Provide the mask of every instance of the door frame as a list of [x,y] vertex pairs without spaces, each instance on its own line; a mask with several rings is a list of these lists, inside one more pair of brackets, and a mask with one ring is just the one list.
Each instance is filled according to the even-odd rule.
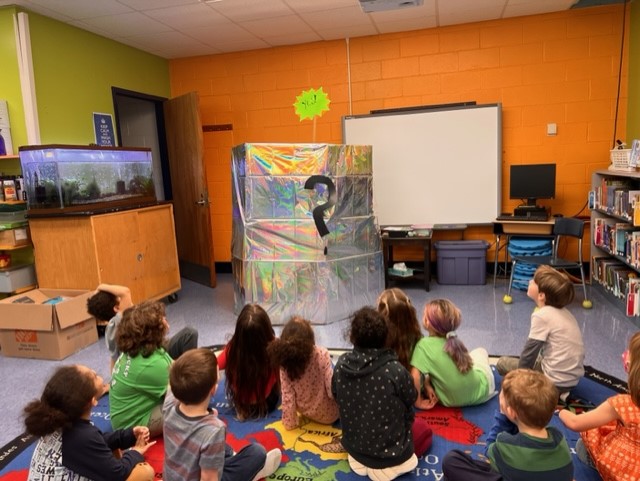
[[168,153],[164,118],[163,103],[167,98],[152,95],[116,87],[111,87],[115,117],[117,144],[122,147],[122,137],[118,97],[126,97],[151,103],[154,108],[159,149],[162,180],[165,196],[165,200],[173,200],[170,172],[169,168]]

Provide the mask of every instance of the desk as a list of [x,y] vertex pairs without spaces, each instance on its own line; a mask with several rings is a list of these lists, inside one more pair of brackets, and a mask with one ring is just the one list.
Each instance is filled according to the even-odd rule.
[[381,237],[384,263],[385,288],[388,287],[390,278],[399,279],[414,279],[418,277],[414,275],[405,277],[389,275],[388,268],[393,265],[393,246],[411,246],[422,245],[423,249],[424,263],[424,284],[426,292],[430,290],[431,268],[430,264],[431,254],[431,244],[432,234],[408,237],[390,237],[387,232],[383,232]]
[[501,248],[501,238],[506,235],[506,241],[502,247],[505,249],[505,256],[504,269],[506,274],[508,258],[508,254],[507,250],[510,238],[513,236],[530,237],[552,237],[553,227],[555,223],[555,218],[551,217],[548,221],[523,221],[501,220],[495,220],[493,224],[496,237],[496,245],[494,257],[494,274],[493,285],[496,286],[496,282],[499,256],[499,252]]

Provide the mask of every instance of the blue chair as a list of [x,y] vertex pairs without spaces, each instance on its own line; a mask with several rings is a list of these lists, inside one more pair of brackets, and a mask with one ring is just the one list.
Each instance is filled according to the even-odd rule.
[[[503,302],[507,304],[512,303],[511,292],[514,280],[514,275],[517,264],[527,264],[535,266],[544,265],[548,265],[556,269],[568,270],[575,269],[580,271],[580,275],[584,297],[582,304],[583,308],[590,309],[593,303],[587,298],[587,293],[583,263],[582,248],[582,243],[584,231],[584,221],[580,219],[569,217],[558,217],[555,221],[552,233],[553,239],[552,251],[551,255],[518,255],[512,256],[512,265],[507,294],[503,297]],[[558,256],[558,247],[563,236],[565,238],[575,238],[578,242],[578,259],[574,260],[565,259]]]

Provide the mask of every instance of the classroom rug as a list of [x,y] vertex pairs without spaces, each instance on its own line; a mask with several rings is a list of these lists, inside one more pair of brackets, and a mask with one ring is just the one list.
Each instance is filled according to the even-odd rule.
[[[278,409],[264,419],[240,422],[235,419],[233,409],[226,400],[222,381],[211,403],[228,427],[227,441],[236,451],[250,442],[258,442],[267,449],[280,448],[283,453],[283,461],[278,471],[266,479],[285,481],[305,481],[309,480],[332,481],[361,481],[365,479],[350,471],[345,453],[335,453],[335,437],[341,434],[339,422],[331,426],[309,422],[297,430],[288,431],[282,426],[280,413]],[[438,407],[429,411],[417,411],[416,415],[427,419],[434,432],[433,445],[429,452],[420,458],[417,470],[399,477],[400,481],[416,480],[425,481],[442,479],[441,460],[450,449],[460,449],[479,459],[484,459],[485,438],[491,427],[498,400],[497,396],[483,405],[463,408],[450,408]],[[616,393],[626,391],[627,384],[587,366],[587,372],[568,400],[569,407],[578,411],[592,408]],[[36,442],[30,435],[22,435],[0,449],[0,481],[27,481],[29,464]],[[580,462],[573,451],[578,435],[565,428],[555,415],[551,423],[564,433],[573,452],[574,462],[574,480],[579,481],[597,481],[601,479],[597,472]],[[100,399],[99,403],[92,412],[92,422],[103,431],[111,429],[109,418],[109,400],[108,395]],[[162,479],[163,444],[161,440],[147,452],[147,459],[157,472],[156,479]],[[502,378],[496,373],[496,382],[498,389]]]

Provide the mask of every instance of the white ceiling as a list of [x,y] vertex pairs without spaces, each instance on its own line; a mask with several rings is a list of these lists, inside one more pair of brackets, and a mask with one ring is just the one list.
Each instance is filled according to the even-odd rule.
[[[566,10],[575,4],[577,0],[425,0],[422,6],[366,14],[362,11],[359,0],[100,0],[0,0],[0,6],[16,5],[57,20],[166,58],[177,58],[265,48],[269,47],[380,34]],[[578,3],[621,3],[625,0],[582,0]]]

